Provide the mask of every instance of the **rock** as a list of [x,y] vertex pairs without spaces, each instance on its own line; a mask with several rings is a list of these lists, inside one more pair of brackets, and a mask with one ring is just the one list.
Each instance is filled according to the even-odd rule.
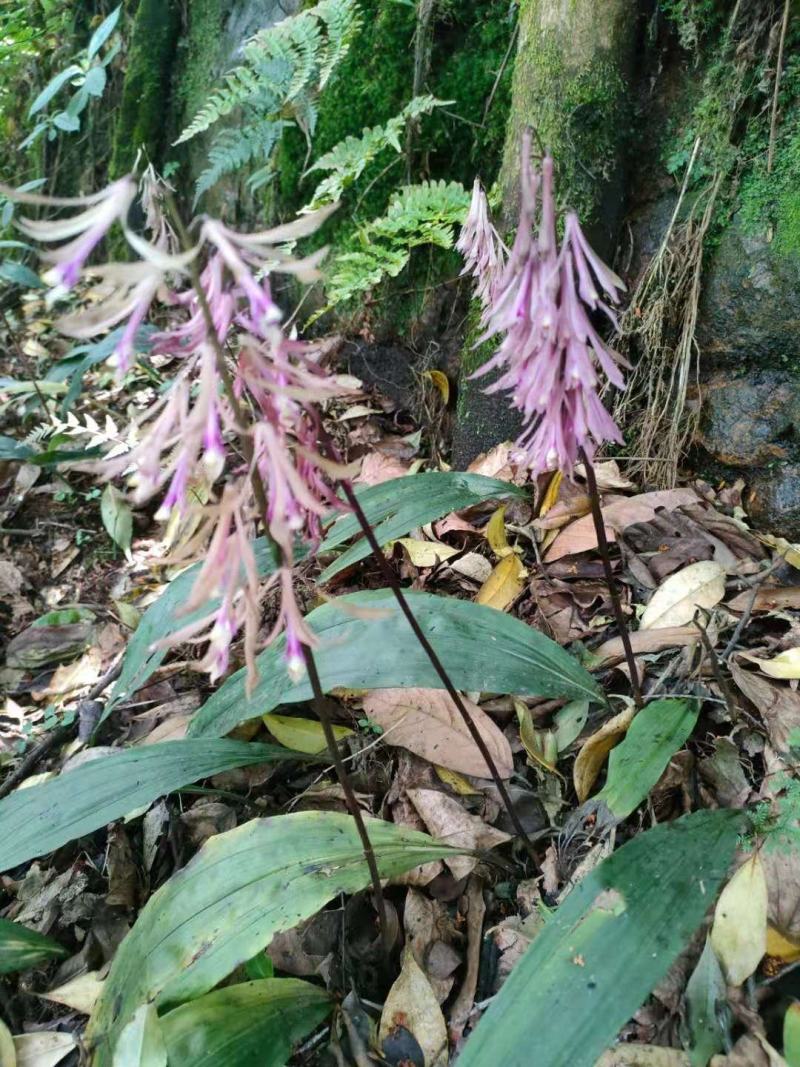
[[800,358],[800,305],[796,297],[800,289],[800,256],[783,253],[770,242],[767,234],[750,228],[737,215],[723,233],[705,275],[697,325],[697,335],[704,371],[721,366],[739,369],[744,362],[794,370]]
[[94,628],[90,622],[78,622],[62,625],[30,626],[9,643],[6,653],[6,666],[34,670],[56,663],[63,663],[78,656],[88,647],[94,635]]
[[744,467],[760,467],[776,459],[786,459],[791,455],[794,439],[794,427],[800,424],[800,391],[795,380],[785,371],[756,369],[738,376],[722,373],[715,374],[702,387],[703,415],[699,437],[700,442],[713,457],[726,465]]
[[759,470],[748,480],[748,496],[746,501],[749,514],[756,526],[794,542],[800,542],[800,461],[778,463]]

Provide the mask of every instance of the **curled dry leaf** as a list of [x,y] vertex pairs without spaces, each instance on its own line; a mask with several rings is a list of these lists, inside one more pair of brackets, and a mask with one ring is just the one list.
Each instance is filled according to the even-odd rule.
[[524,568],[516,555],[512,554],[500,560],[478,592],[475,599],[477,603],[503,611],[511,607],[524,588],[523,578],[526,573]]
[[[431,762],[451,770],[479,777],[488,777],[490,772],[451,697],[443,690],[410,688],[376,690],[366,695],[363,706],[365,714],[387,732],[385,739],[387,744],[402,747]],[[503,733],[478,705],[466,698],[462,698],[502,777],[509,778],[513,771],[513,760],[509,743]]]
[[378,1037],[382,1045],[397,1031],[402,1028],[410,1032],[416,1040],[424,1056],[424,1067],[445,1067],[448,1061],[448,1041],[445,1021],[439,1003],[427,978],[417,963],[411,950],[407,948],[403,953],[401,973],[389,991],[382,1010]]
[[[489,849],[510,840],[510,835],[487,824],[478,816],[469,814],[455,799],[434,789],[410,789],[407,794],[431,834],[447,844],[471,850]],[[457,880],[469,875],[478,863],[477,859],[468,855],[447,857],[446,863]]]
[[[639,630],[629,634],[634,655],[647,654],[671,648],[694,644],[701,639],[696,626],[671,626],[652,630]],[[593,652],[593,663],[598,668],[609,666],[624,660],[625,654],[622,639],[617,637],[605,642]]]
[[653,595],[646,607],[640,621],[640,628],[644,630],[683,626],[692,620],[698,608],[711,608],[721,601],[725,592],[725,572],[720,564],[710,560],[692,564],[669,576]]
[[786,753],[789,748],[789,738],[793,731],[800,728],[800,694],[785,685],[769,681],[756,673],[744,670],[737,661],[731,659],[730,668],[732,677],[737,687],[759,711],[765,724],[770,741],[776,750],[781,753]]
[[710,937],[710,943],[720,962],[728,982],[736,986],[741,985],[757,968],[766,951],[768,900],[766,877],[759,853],[755,853],[740,866],[722,891],[716,905]]
[[794,647],[780,653],[771,659],[762,659],[742,653],[744,657],[758,664],[759,668],[767,675],[774,678],[788,680],[800,679],[800,647]]
[[508,542],[505,524],[505,516],[506,508],[503,504],[493,513],[486,528],[485,535],[490,547],[499,560],[511,554],[513,550]]
[[579,802],[583,803],[588,797],[608,754],[624,737],[635,714],[635,708],[631,705],[605,723],[585,741],[576,758],[573,768],[573,783]]
[[[608,541],[616,540],[616,532],[636,523],[646,522],[653,518],[659,509],[671,510],[681,506],[696,503],[698,499],[696,492],[690,489],[674,489],[641,494],[633,497],[618,499],[606,504],[602,510]],[[577,520],[559,534],[546,554],[547,563],[557,560],[565,556],[596,549],[597,539],[591,514]]]

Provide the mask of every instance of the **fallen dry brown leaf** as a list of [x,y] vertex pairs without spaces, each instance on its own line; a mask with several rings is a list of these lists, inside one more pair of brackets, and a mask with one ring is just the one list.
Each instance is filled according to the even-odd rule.
[[576,758],[573,768],[573,783],[579,802],[583,803],[588,797],[608,754],[624,737],[633,718],[635,711],[634,706],[630,706],[606,722],[584,742]]
[[[698,501],[697,493],[691,488],[650,492],[627,498],[618,499],[602,508],[608,541],[616,540],[616,530],[623,530],[632,524],[649,521],[660,508],[672,509]],[[586,515],[573,523],[561,532],[550,547],[545,557],[547,562],[558,560],[565,556],[591,550],[597,547],[597,539],[591,515]]]
[[712,560],[695,562],[670,575],[651,597],[640,620],[640,628],[646,630],[687,625],[692,620],[698,608],[707,609],[715,606],[723,598],[725,591],[725,571],[721,565]]
[[[479,777],[489,777],[489,770],[451,697],[443,690],[417,688],[377,690],[367,694],[363,705],[365,714],[388,732],[384,738],[387,744],[404,748],[431,762],[452,770]],[[487,746],[502,777],[509,778],[513,771],[513,759],[509,743],[503,733],[478,705],[463,697],[465,706]]]
[[[630,633],[631,646],[635,655],[652,653],[666,649],[693,644],[700,640],[697,628],[693,626],[680,626],[651,630],[641,630]],[[616,637],[605,642],[593,652],[597,668],[609,666],[622,661],[625,655],[621,637]]]
[[735,597],[726,604],[729,609],[738,612],[750,609],[754,613],[800,608],[800,586],[772,587],[759,588],[753,600],[753,590],[746,590]]
[[732,660],[730,666],[732,677],[739,690],[754,704],[760,713],[765,724],[770,741],[777,751],[783,753],[787,752],[789,747],[788,739],[793,730],[800,728],[800,694],[786,685],[770,681],[758,674],[744,670],[736,660]]
[[406,948],[403,953],[401,972],[389,991],[382,1010],[378,1038],[382,1044],[397,1030],[402,1027],[415,1037],[423,1053],[425,1067],[444,1067],[448,1061],[448,1039],[445,1021],[437,999],[428,979],[415,960],[411,948]]
[[[478,816],[469,814],[456,800],[444,793],[431,789],[410,789],[407,794],[431,834],[448,844],[462,848],[473,850],[488,849],[511,840],[510,835],[487,824]],[[458,880],[470,874],[477,864],[477,858],[465,855],[448,858],[444,861]]]

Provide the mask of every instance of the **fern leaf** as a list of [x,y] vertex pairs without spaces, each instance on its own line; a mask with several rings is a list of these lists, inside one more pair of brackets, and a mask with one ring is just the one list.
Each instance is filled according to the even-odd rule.
[[[205,131],[236,109],[242,109],[243,118],[239,129],[225,131],[216,138],[209,153],[209,165],[200,176],[196,188],[196,198],[206,191],[222,177],[260,157],[266,165],[259,169],[259,182],[270,172],[268,157],[275,147],[275,140],[263,137],[263,121],[277,127],[289,111],[308,139],[313,132],[316,120],[315,98],[347,51],[361,21],[357,0],[322,0],[319,4],[284,19],[275,25],[258,32],[244,46],[242,63],[224,76],[223,82],[180,135],[175,144],[183,143]],[[259,115],[254,129],[247,114],[248,110]]]

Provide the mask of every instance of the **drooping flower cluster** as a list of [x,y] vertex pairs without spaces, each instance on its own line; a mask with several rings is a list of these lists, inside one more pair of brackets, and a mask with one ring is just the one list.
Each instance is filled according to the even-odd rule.
[[[46,256],[58,266],[50,280],[60,296],[83,275],[88,257],[117,220],[139,261],[91,267],[108,294],[89,309],[64,316],[57,324],[69,336],[87,338],[124,323],[112,360],[121,374],[130,367],[137,333],[157,296],[184,313],[182,321],[152,337],[152,352],[180,358],[181,366],[170,388],[138,422],[138,442],[127,454],[104,465],[107,477],[126,473],[139,503],[163,492],[160,516],[185,515],[200,497],[210,499],[182,555],[203,560],[184,611],[198,615],[169,640],[208,643],[201,665],[215,680],[228,669],[230,642],[244,628],[246,657],[251,679],[255,677],[255,656],[262,601],[273,586],[279,597],[278,619],[268,640],[285,631],[287,668],[296,676],[304,670],[303,645],[315,643],[295,600],[292,577],[295,538],[319,539],[321,515],[339,504],[331,483],[340,470],[318,454],[319,405],[354,388],[354,379],[329,374],[322,365],[325,345],[306,343],[286,334],[269,283],[273,270],[312,280],[323,252],[299,261],[279,247],[314,231],[332,207],[262,233],[240,234],[214,219],[203,219],[195,247],[176,254],[173,232],[160,213],[151,187],[144,199],[152,242],[129,230],[126,216],[136,194],[136,182],[126,177],[94,197],[65,200],[26,196],[26,202],[58,207],[82,207],[81,213],[52,222],[24,221],[26,233],[46,242],[73,239]],[[280,566],[265,583],[259,574],[252,542],[260,519],[279,552]],[[227,462],[231,467],[223,490],[217,488]]]
[[535,475],[554,468],[570,475],[582,451],[590,458],[604,441],[622,442],[621,433],[600,399],[601,375],[618,388],[625,388],[618,355],[606,345],[591,320],[598,311],[616,326],[612,305],[618,303],[624,284],[592,250],[574,213],[566,214],[560,246],[557,240],[552,158],[544,158],[540,175],[531,164],[530,134],[523,135],[520,183],[520,216],[514,244],[505,262],[498,266],[488,250],[492,240],[484,194],[476,192],[460,244],[470,270],[478,275],[478,293],[484,305],[483,324],[486,330],[478,343],[500,334],[499,350],[473,375],[478,378],[498,368],[502,373],[486,392],[509,391],[513,405],[523,414],[523,430],[517,442],[522,460]]

